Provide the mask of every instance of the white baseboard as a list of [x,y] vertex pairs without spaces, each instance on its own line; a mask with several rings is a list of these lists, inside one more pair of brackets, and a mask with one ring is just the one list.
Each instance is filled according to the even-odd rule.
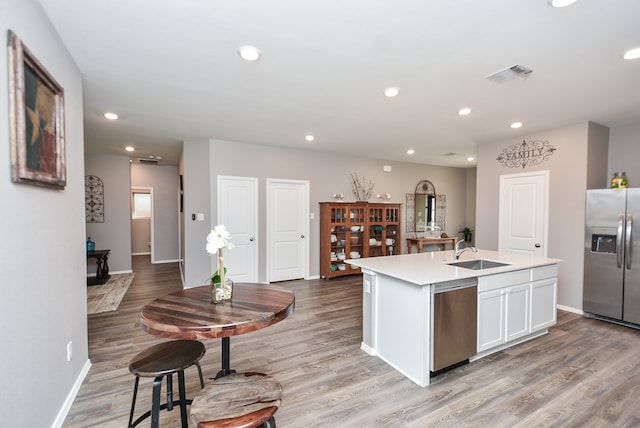
[[132,256],[145,255],[151,255],[151,252],[138,252],[134,253],[131,253]]
[[131,273],[134,271],[131,269],[127,269],[129,270],[114,271],[110,271],[109,273],[110,275],[119,274],[124,274]]
[[557,309],[559,309],[565,311],[570,312],[581,315],[585,315],[584,314],[583,310],[575,308],[562,305],[557,305]]
[[83,382],[87,375],[91,366],[91,361],[87,359],[73,386],[64,402],[62,407],[59,412],[56,418],[52,424],[52,428],[61,428],[71,407]]
[[151,261],[152,264],[156,264],[171,263],[175,263],[180,261],[179,259],[175,259],[173,260],[161,260],[159,261],[155,260]]
[[[128,270],[115,271],[111,271],[110,270],[109,275],[124,274],[132,273],[134,271],[130,269]],[[87,273],[87,278],[96,277],[96,273],[89,273],[88,275]]]

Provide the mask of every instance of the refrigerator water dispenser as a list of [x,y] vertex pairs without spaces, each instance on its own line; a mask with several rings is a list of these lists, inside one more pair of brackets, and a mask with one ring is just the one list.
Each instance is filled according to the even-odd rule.
[[591,251],[599,253],[605,253],[616,254],[616,235],[601,234],[597,234],[593,233],[591,240]]

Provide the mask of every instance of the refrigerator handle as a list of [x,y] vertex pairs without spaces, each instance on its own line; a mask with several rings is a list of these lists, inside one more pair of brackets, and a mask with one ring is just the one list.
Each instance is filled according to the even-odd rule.
[[626,234],[625,239],[625,254],[626,266],[627,270],[630,270],[632,266],[632,247],[633,249],[632,239],[633,215],[629,214],[627,216]]
[[622,243],[623,237],[624,215],[620,213],[618,220],[617,232],[616,241],[616,250],[617,268],[623,268],[622,263],[623,265],[623,252]]

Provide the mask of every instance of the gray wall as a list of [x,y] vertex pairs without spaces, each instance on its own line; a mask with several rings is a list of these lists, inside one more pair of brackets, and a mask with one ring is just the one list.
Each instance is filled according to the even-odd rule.
[[472,244],[475,244],[475,233],[476,211],[476,198],[477,176],[477,168],[470,168],[466,170],[466,203],[465,222],[465,226],[470,228],[474,232],[472,235]]
[[[259,231],[258,235],[259,255],[259,280],[264,281],[266,277],[265,206],[266,178],[306,180],[310,181],[310,210],[316,217],[310,221],[310,276],[319,277],[319,201],[331,201],[333,193],[343,193],[346,201],[354,201],[351,189],[351,172],[372,180],[375,184],[372,201],[376,201],[375,194],[389,192],[392,196],[391,202],[405,203],[407,193],[413,193],[418,182],[424,178],[433,182],[438,193],[447,196],[446,232],[454,237],[466,224],[466,201],[467,173],[465,169],[422,165],[404,162],[376,160],[308,150],[297,150],[216,140],[184,142],[185,203],[185,286],[200,285],[210,273],[213,261],[204,250],[205,239],[209,229],[217,224],[214,216],[217,211],[217,175],[256,177],[259,179]],[[205,222],[191,221],[191,214],[198,212],[205,213]],[[383,172],[383,165],[391,165],[392,173]],[[210,163],[203,166],[203,159],[210,159]],[[211,205],[205,207],[205,201]]]
[[[104,190],[104,223],[86,223],[86,234],[96,243],[96,249],[110,249],[109,260],[110,273],[124,273],[131,272],[131,249],[130,182],[130,163],[128,156],[85,154],[85,174],[96,176],[103,180]],[[95,273],[96,266],[93,260],[88,263],[88,273]]]
[[614,172],[626,171],[629,182],[629,187],[640,187],[640,122],[636,121],[614,127],[611,131],[610,142],[610,151],[609,155],[607,181],[604,185],[605,188],[610,185],[608,181],[612,177]]
[[153,232],[153,258],[152,263],[178,262],[179,254],[179,225],[178,220],[179,206],[178,201],[179,175],[177,166],[160,166],[136,164],[131,165],[131,187],[144,187],[153,189],[153,213],[154,217]]
[[[608,129],[592,123],[585,123],[532,135],[526,135],[506,141],[480,145],[478,149],[476,220],[476,246],[483,248],[497,250],[498,244],[499,190],[499,175],[546,170],[550,171],[549,228],[548,256],[561,259],[559,270],[558,304],[580,312],[582,307],[584,215],[585,194],[589,180],[603,181],[607,161]],[[546,140],[558,150],[547,161],[535,166],[515,169],[502,166],[496,159],[504,148],[524,140]],[[590,158],[589,154],[590,149],[594,153]]]
[[[208,140],[198,140],[196,141],[184,141],[182,162],[183,168],[184,202],[184,228],[183,279],[185,287],[191,287],[204,284],[212,272],[212,259],[205,249],[207,235],[212,227],[211,218],[211,172],[210,149]],[[206,221],[193,221],[191,216],[196,213],[203,213]]]
[[[0,320],[3,350],[0,354],[2,387],[0,391],[0,411],[3,427],[48,427],[60,422],[55,419],[89,367],[87,348],[86,278],[82,87],[81,74],[36,0],[1,0],[0,5],[0,32],[3,42],[0,59],[0,134],[3,147],[0,151],[0,194],[6,203],[0,213],[0,273],[2,293],[0,300]],[[12,183],[10,178],[8,88],[6,36],[8,29],[12,29],[64,89],[67,185],[63,191]],[[73,358],[67,363],[66,352],[67,342],[72,342]]]

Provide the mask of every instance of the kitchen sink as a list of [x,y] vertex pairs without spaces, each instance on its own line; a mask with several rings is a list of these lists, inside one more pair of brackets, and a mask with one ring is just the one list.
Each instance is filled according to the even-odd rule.
[[448,263],[451,266],[474,270],[479,270],[500,267],[510,265],[507,263],[498,262],[484,259],[476,259],[472,260],[460,261]]

